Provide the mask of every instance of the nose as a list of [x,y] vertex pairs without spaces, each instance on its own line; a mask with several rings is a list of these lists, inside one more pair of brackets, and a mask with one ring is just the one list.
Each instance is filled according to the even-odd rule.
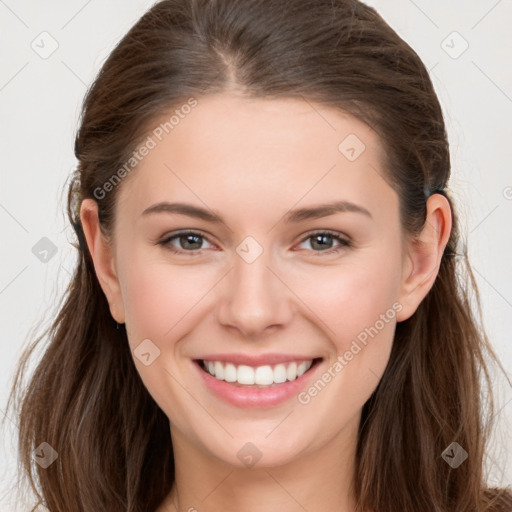
[[221,293],[222,297],[218,303],[217,316],[218,321],[224,326],[239,331],[240,335],[248,339],[254,339],[289,323],[293,315],[294,310],[293,301],[294,294],[287,286],[285,280],[272,264],[270,252],[264,251],[255,260],[249,263],[237,254],[234,258],[234,267],[225,278]]

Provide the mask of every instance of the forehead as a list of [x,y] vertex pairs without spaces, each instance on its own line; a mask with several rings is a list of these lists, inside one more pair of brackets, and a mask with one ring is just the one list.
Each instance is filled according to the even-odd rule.
[[148,132],[152,147],[140,161],[120,192],[119,208],[131,210],[134,215],[139,214],[153,202],[178,199],[213,208],[244,205],[247,211],[253,209],[289,209],[298,202],[311,204],[338,199],[372,203],[374,209],[389,208],[389,201],[396,202],[395,193],[382,178],[383,149],[378,136],[368,125],[344,112],[295,98],[271,99],[249,99],[227,94],[218,94],[198,97],[195,107],[183,110],[170,121],[179,106],[155,121],[154,128]]

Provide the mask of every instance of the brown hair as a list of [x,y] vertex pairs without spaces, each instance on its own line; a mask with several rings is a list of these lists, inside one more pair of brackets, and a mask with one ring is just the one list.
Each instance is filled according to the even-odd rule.
[[[402,229],[414,237],[425,223],[427,194],[438,191],[449,196],[450,158],[442,111],[427,71],[419,57],[373,9],[356,0],[164,0],[154,5],[129,31],[109,56],[85,97],[74,149],[79,165],[68,188],[68,216],[76,232],[77,265],[53,324],[22,355],[9,400],[17,398],[20,461],[34,493],[51,512],[88,511],[153,512],[170,491],[175,474],[168,419],[149,394],[134,367],[124,326],[117,328],[97,279],[80,224],[79,207],[85,197],[98,201],[100,222],[106,235],[112,232],[116,197],[122,182],[100,198],[96,193],[128,159],[162,114],[200,95],[228,91],[254,98],[296,97],[348,112],[372,126],[385,144],[387,177],[400,196]],[[453,230],[433,286],[412,317],[398,324],[389,363],[375,392],[364,406],[357,450],[355,489],[360,511],[370,507],[377,512],[471,512],[512,510],[512,498],[503,490],[487,488],[482,468],[494,408],[486,353],[503,370],[471,306],[473,297],[480,315],[478,291],[461,243],[452,200]],[[46,334],[50,342],[25,389],[21,384],[31,353]],[[55,462],[45,469],[33,464],[30,454],[45,441],[59,454]],[[454,441],[467,451],[468,459],[454,470],[440,455]],[[489,401],[481,390],[480,377],[486,378]]]

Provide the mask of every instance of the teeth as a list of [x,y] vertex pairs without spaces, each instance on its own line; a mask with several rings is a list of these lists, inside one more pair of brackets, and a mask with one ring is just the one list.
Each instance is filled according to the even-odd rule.
[[224,380],[224,368],[222,364],[223,363],[217,362],[214,363],[214,373],[217,378],[221,380]]
[[[239,365],[237,369],[237,379],[238,383],[247,385],[251,385],[255,383],[255,373],[252,367],[247,366],[243,365]],[[220,380],[222,380],[221,377],[216,374],[215,377]]]
[[233,364],[229,363],[225,365],[224,370],[224,380],[227,382],[233,382],[237,381],[237,369]]
[[292,362],[273,366],[267,365],[254,368],[254,367],[243,365],[236,366],[230,363],[225,363],[218,361],[203,361],[203,367],[213,376],[219,380],[246,385],[268,386],[294,380],[301,376],[311,367],[313,360],[298,362]]
[[256,384],[261,385],[270,385],[274,383],[274,379],[273,370],[271,366],[262,366],[256,368],[255,372],[255,377],[254,379]]
[[307,368],[306,365],[308,364],[305,362],[303,362],[299,364],[297,368],[297,375],[298,377],[302,376],[305,372]]
[[297,365],[295,361],[288,366],[286,373],[287,375],[287,380],[292,381],[290,380],[295,380],[295,379],[297,376]]

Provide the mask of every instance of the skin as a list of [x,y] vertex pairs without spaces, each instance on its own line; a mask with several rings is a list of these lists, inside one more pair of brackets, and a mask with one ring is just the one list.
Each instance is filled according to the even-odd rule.
[[[227,93],[197,98],[199,103],[140,163],[120,185],[113,240],[106,240],[99,230],[95,200],[83,200],[80,217],[96,271],[116,322],[125,323],[132,352],[145,338],[157,346],[161,354],[147,367],[136,356],[133,361],[150,394],[169,418],[175,456],[176,482],[157,512],[196,510],[202,512],[259,511],[264,502],[266,512],[354,511],[353,480],[358,426],[363,405],[376,388],[389,360],[396,322],[410,317],[433,285],[451,229],[450,203],[438,193],[428,198],[426,226],[415,241],[403,234],[399,219],[399,197],[383,178],[382,147],[378,136],[367,125],[346,114],[298,99],[253,100]],[[308,405],[299,403],[296,397],[279,406],[262,410],[236,408],[213,395],[199,378],[191,360],[199,355],[221,353],[282,353],[324,358],[315,373],[319,377],[348,349],[357,335],[397,303],[401,309]],[[287,225],[282,218],[291,209],[321,204],[335,200],[348,200],[369,210],[371,217],[353,211]],[[196,218],[166,213],[141,216],[146,208],[161,201],[185,202],[217,212],[225,221],[218,225]],[[367,146],[357,159],[350,162],[337,147],[350,134],[355,134]],[[263,248],[263,253],[250,264],[235,249],[249,235]],[[204,236],[191,246],[177,237],[165,247],[156,242],[183,229],[199,230]],[[247,442],[253,443],[263,455],[256,465],[248,469],[236,455]],[[329,229],[353,241],[348,248],[332,237],[320,249],[311,233]],[[339,252],[324,254],[339,246]],[[174,255],[168,248],[182,251]]]

